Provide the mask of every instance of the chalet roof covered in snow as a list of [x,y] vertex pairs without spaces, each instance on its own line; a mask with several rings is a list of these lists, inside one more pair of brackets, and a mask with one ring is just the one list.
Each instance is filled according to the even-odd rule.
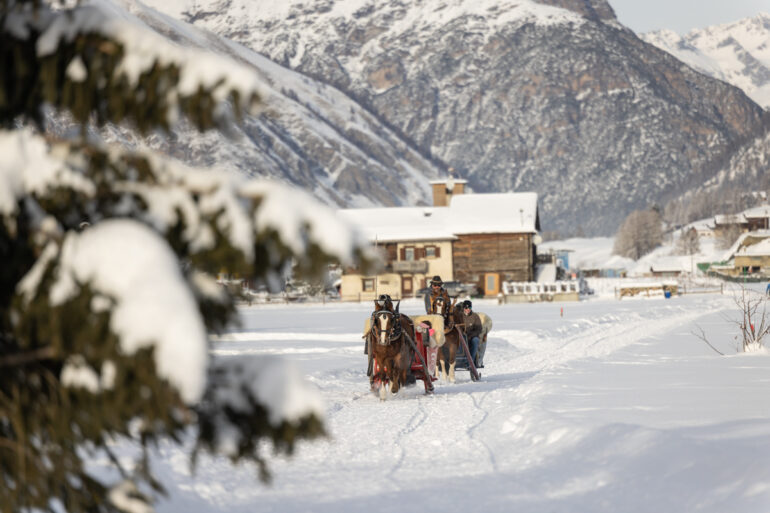
[[742,224],[747,222],[746,216],[742,213],[737,214],[727,215],[717,215],[713,218],[716,225]]
[[770,256],[770,238],[767,238],[755,244],[741,248],[736,254],[736,256]]
[[742,233],[733,245],[723,253],[721,260],[726,262],[732,259],[737,253],[742,252],[742,254],[747,254],[743,251],[752,245],[746,243],[746,238],[763,239],[770,238],[770,230],[759,230],[755,231]]
[[338,211],[338,215],[350,223],[357,226],[369,240],[375,242],[418,241],[429,241],[451,240],[456,238],[448,227],[448,219],[449,209],[445,207],[398,207],[392,208],[343,209]]
[[669,256],[667,257],[660,257],[650,264],[649,268],[651,272],[664,273],[681,273],[692,272],[695,267],[694,257],[688,256]]
[[465,194],[453,196],[449,205],[451,228],[455,234],[492,233],[536,233],[540,229],[536,193],[493,193],[489,194]]
[[461,234],[494,233],[536,233],[540,229],[536,193],[495,193],[493,194],[462,194],[453,196],[448,207],[404,207],[357,209],[340,209],[337,214],[352,224],[356,224],[370,241],[388,242],[405,241],[450,240]]
[[766,218],[770,217],[770,206],[768,205],[761,206],[745,210],[743,213],[744,217],[748,219],[762,218]]

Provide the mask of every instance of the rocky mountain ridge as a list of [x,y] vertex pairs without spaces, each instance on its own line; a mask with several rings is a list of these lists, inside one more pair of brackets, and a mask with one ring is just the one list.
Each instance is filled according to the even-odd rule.
[[694,30],[683,36],[668,30],[646,33],[641,36],[644,40],[666,51],[700,72],[732,84],[740,88],[756,102],[766,109],[770,108],[770,14],[762,13],[755,16],[731,23]]
[[168,136],[157,134],[145,139],[139,139],[118,127],[109,127],[102,136],[109,141],[117,141],[128,146],[153,148],[194,166],[213,167],[246,175],[266,177],[293,184],[310,191],[327,204],[339,206],[424,205],[431,195],[428,181],[439,176],[442,170],[414,149],[413,145],[385,125],[345,94],[331,86],[285,68],[238,44],[170,17],[141,3],[130,0],[114,0],[115,8],[181,45],[205,48],[246,63],[262,78],[266,94],[265,109],[257,116],[247,118],[229,134],[182,129]]
[[709,163],[750,141],[762,127],[763,110],[736,88],[696,72],[668,54],[648,44],[618,23],[605,0],[438,0],[410,1],[326,0],[315,2],[266,0],[256,5],[244,0],[191,0],[175,3],[178,16],[269,56],[271,60],[338,87],[404,138],[412,140],[423,156],[437,164],[454,167],[476,191],[538,191],[544,228],[565,233],[612,234],[627,212],[663,202],[682,193],[691,183],[711,179]]

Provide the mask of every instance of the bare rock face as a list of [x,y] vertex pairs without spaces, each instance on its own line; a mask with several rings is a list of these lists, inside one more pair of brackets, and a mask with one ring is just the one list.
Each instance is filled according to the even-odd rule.
[[536,0],[542,4],[562,8],[573,11],[590,20],[595,21],[609,22],[616,21],[616,17],[614,11],[606,0]]
[[[181,16],[258,51],[277,62],[341,89],[398,134],[413,142],[423,157],[454,167],[475,191],[536,191],[541,197],[542,228],[568,233],[612,234],[629,211],[664,202],[715,171],[708,164],[756,136],[762,125],[763,110],[738,89],[695,72],[670,55],[646,43],[618,23],[607,0],[389,0],[261,1],[258,9],[245,0],[197,1]],[[364,166],[357,173],[370,173]]]
[[[201,46],[236,58],[252,68],[263,80],[268,96],[264,111],[257,116],[249,117],[227,137],[218,132],[201,134],[194,130],[184,130],[167,137],[156,135],[142,142],[116,127],[108,128],[103,136],[108,140],[118,140],[127,145],[148,145],[192,165],[237,171],[248,176],[262,176],[294,184],[311,192],[327,204],[339,206],[410,205],[429,203],[430,187],[428,180],[439,177],[441,169],[427,158],[409,141],[344,93],[334,87],[278,65],[255,52],[240,48],[226,39],[167,18],[144,5],[127,1],[126,8],[151,28],[185,46]],[[372,72],[373,87],[394,88],[403,82],[405,76],[400,61],[381,60],[380,67]],[[331,3],[318,2],[307,8],[308,15],[324,11]],[[198,13],[199,20],[216,18],[216,9]],[[50,120],[55,124],[62,120]]]
[[384,59],[379,62],[373,63],[367,72],[367,82],[371,90],[383,93],[393,88],[401,85],[405,79],[405,72],[400,61],[393,59]]

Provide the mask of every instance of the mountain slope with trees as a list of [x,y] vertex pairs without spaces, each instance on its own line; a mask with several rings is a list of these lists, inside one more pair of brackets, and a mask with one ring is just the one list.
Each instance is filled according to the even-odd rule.
[[571,233],[580,228],[587,234],[612,234],[625,214],[678,196],[695,180],[706,181],[715,171],[708,164],[754,138],[762,126],[763,110],[736,88],[698,73],[621,26],[604,0],[516,1],[460,1],[430,0],[418,3],[395,0],[373,3],[362,0],[330,0],[316,3],[267,1],[256,6],[243,0],[213,1],[176,2],[169,12],[265,54],[277,62],[340,88],[416,145],[424,156],[455,168],[475,191],[536,191],[540,194],[544,229]]
[[337,206],[407,205],[426,204],[430,198],[429,180],[439,176],[441,167],[420,154],[409,140],[402,137],[365,108],[334,87],[278,65],[261,55],[231,41],[171,18],[137,1],[111,1],[136,16],[147,27],[163,37],[190,48],[198,48],[239,61],[261,78],[264,93],[271,99],[259,113],[244,115],[243,123],[229,129],[226,136],[218,132],[200,133],[183,123],[171,137],[154,134],[145,140],[107,126],[105,139],[137,147],[148,146],[195,166],[227,168],[249,176],[268,177],[298,186],[310,192],[326,204]]

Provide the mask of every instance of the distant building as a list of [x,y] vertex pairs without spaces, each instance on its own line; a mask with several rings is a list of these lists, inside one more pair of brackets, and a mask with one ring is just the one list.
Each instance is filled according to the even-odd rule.
[[770,230],[759,230],[742,234],[732,247],[726,251],[723,257],[723,263],[719,265],[712,265],[710,271],[731,277],[770,277]]
[[748,231],[753,231],[766,230],[770,229],[770,206],[766,205],[753,208],[744,211],[743,214],[746,220]]
[[669,278],[676,278],[694,272],[695,267],[694,262],[687,262],[687,258],[677,257],[672,258],[662,258],[657,260],[650,265],[649,273],[648,275],[652,277]]
[[749,231],[749,222],[741,212],[740,214],[724,215],[718,215],[714,217],[714,221],[713,228],[715,237],[722,238],[731,232],[742,233]]
[[536,251],[540,226],[536,193],[465,194],[465,180],[448,180],[431,181],[434,206],[357,209],[338,210],[339,215],[358,227],[381,252],[385,266],[377,275],[363,275],[356,269],[345,269],[341,282],[341,296],[343,300],[369,300],[384,292],[397,299],[412,296],[435,275],[440,275],[444,281],[472,282],[483,295],[497,296],[503,281],[530,281],[534,280]]

